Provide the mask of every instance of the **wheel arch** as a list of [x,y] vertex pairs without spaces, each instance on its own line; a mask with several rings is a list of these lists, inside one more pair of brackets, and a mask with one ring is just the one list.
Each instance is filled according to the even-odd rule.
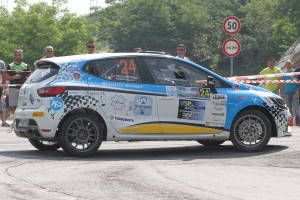
[[[254,106],[249,106],[242,109],[237,113],[232,122],[234,122],[234,121],[239,114],[247,110],[257,110],[263,113],[268,119],[270,123],[272,128],[272,132],[271,137],[277,137],[278,134],[275,121],[271,114],[266,108],[260,106],[252,105]],[[231,128],[232,130],[233,123],[231,123]]]
[[107,126],[102,116],[96,111],[92,109],[88,108],[79,108],[75,109],[66,114],[60,122],[58,126],[58,131],[57,131],[55,136],[57,139],[58,135],[58,132],[61,128],[62,125],[68,117],[69,117],[73,114],[78,113],[86,113],[91,114],[91,115],[96,117],[98,122],[99,122],[103,125],[101,127],[103,130],[103,140],[104,142],[107,138]]

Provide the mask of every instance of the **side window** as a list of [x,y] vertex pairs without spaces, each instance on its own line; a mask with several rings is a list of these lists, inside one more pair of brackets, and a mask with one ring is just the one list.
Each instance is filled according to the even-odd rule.
[[[203,71],[196,67],[186,64],[172,60],[161,59],[151,58],[146,58],[145,62],[150,70],[157,84],[164,85],[170,85],[198,87],[202,87],[206,83],[207,77],[211,75],[204,71]],[[216,80],[216,87],[220,86],[220,82]]]
[[112,81],[129,82],[136,83],[141,82],[140,74],[139,73],[135,63],[134,59],[129,58],[126,58],[122,59],[106,60],[100,61],[95,61],[91,63],[88,64],[90,69],[90,73],[95,76],[99,77],[99,78]]

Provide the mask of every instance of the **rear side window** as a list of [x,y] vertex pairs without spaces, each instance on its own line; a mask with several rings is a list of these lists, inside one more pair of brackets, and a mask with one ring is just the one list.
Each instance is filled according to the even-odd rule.
[[88,63],[89,73],[95,76],[105,80],[123,82],[128,82],[137,83],[141,82],[140,74],[137,68],[137,66],[133,58],[119,58],[119,59],[105,60],[95,61]]
[[59,67],[56,65],[52,63],[47,63],[43,64],[40,64],[36,70],[32,73],[25,83],[37,83],[47,79],[52,76],[56,75],[58,72],[59,71]]

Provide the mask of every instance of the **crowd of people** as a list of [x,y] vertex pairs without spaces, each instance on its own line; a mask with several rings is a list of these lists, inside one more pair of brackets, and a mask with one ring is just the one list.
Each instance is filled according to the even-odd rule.
[[[31,69],[26,63],[22,62],[23,56],[23,51],[20,49],[14,51],[14,61],[6,67],[4,62],[0,59],[0,73],[1,77],[0,98],[1,96],[0,105],[0,117],[2,122],[1,127],[10,127],[7,121],[11,111],[13,115],[18,103],[19,92],[22,85],[31,74]],[[280,95],[285,101],[292,115],[295,120],[296,125],[300,127],[299,106],[299,98],[300,92],[299,83],[284,83],[265,83],[266,89],[272,92],[277,95]],[[267,63],[268,67],[264,68],[259,74],[261,75],[268,74],[275,74],[282,73],[281,69],[275,66],[275,59],[272,57],[270,57]],[[188,60],[191,60],[185,56],[187,50],[185,44],[179,44],[177,47],[177,55],[176,57]],[[300,81],[300,76],[294,75],[289,76],[277,77],[271,77],[265,79],[267,80],[296,80]],[[285,64],[286,71],[284,73],[300,72],[300,67],[293,69],[293,64],[291,60],[287,60]],[[86,46],[87,54],[94,54],[95,50],[95,42],[91,40],[86,42]],[[45,56],[42,58],[50,58],[54,57],[54,48],[51,46],[47,46],[45,49]],[[140,52],[143,50],[139,47],[134,48],[134,52]]]
[[[285,82],[281,82],[283,83],[277,82],[279,83],[266,83],[265,85],[267,90],[268,90],[276,94],[281,96],[285,101],[293,117],[292,125],[293,124],[294,126],[294,124],[300,127],[299,108],[299,90],[300,90],[298,82],[290,82],[292,83]],[[285,63],[285,70],[286,71],[282,72],[281,68],[275,67],[275,59],[271,56],[268,60],[268,67],[264,68],[259,74],[262,75],[266,74],[270,74],[287,73],[300,72],[300,66],[296,69],[293,68],[293,64],[291,60],[287,60]],[[291,76],[273,77],[266,78],[266,80],[286,80],[284,81],[300,80],[300,76],[291,74]]]

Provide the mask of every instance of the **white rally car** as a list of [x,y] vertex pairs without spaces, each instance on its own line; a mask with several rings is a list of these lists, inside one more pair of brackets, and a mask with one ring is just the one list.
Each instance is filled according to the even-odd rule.
[[173,57],[160,54],[140,53],[111,53],[105,54],[81,55],[44,59],[34,62],[37,68],[21,88],[18,106],[15,113],[14,124],[15,133],[19,136],[28,138],[33,146],[41,150],[55,150],[61,147],[65,151],[74,156],[89,156],[95,153],[103,141],[180,140],[194,140],[204,145],[219,145],[230,139],[236,148],[246,152],[257,151],[265,147],[269,141],[271,137],[281,137],[287,135],[288,123],[291,115],[283,100],[269,91],[253,86],[232,82],[192,62]]

